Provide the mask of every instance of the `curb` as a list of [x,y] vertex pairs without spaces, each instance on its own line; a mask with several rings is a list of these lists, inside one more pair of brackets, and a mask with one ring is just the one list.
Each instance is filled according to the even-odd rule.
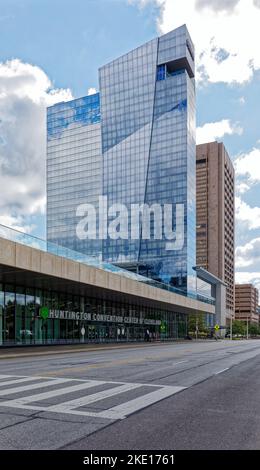
[[114,344],[110,346],[109,345],[103,346],[96,346],[94,347],[88,346],[84,348],[74,348],[62,350],[48,350],[39,352],[35,352],[35,349],[31,352],[11,353],[1,354],[1,348],[0,351],[0,360],[21,358],[28,357],[33,357],[37,356],[38,357],[51,355],[66,354],[74,353],[91,352],[109,350],[119,349],[136,348],[143,348],[151,346],[158,346],[178,344],[184,344],[189,342],[187,341],[175,341],[171,342],[157,342],[145,344],[134,344],[128,343],[130,344],[116,345]]

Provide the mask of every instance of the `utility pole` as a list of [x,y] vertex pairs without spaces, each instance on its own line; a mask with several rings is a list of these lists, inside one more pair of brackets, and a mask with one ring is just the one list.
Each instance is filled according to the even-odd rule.
[[249,338],[249,318],[247,315],[247,341]]
[[232,340],[232,336],[233,332],[232,329],[233,325],[232,324],[233,320],[233,316],[231,312],[230,323],[230,340]]
[[198,338],[198,317],[196,313],[196,341]]

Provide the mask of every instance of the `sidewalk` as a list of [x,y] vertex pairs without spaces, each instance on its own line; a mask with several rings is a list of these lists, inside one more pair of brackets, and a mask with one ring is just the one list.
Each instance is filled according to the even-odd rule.
[[110,350],[114,349],[139,348],[144,348],[148,346],[153,346],[165,344],[171,344],[177,342],[187,342],[183,340],[177,341],[168,341],[162,342],[158,341],[149,343],[147,342],[142,343],[137,342],[129,343],[110,343],[66,344],[62,345],[56,344],[52,345],[40,346],[35,345],[33,346],[11,346],[7,348],[0,348],[0,359],[11,359],[23,357],[42,356],[46,356],[56,354],[67,354],[83,352],[102,351]]
[[[172,341],[139,342],[119,343],[102,343],[90,344],[62,345],[32,346],[25,346],[16,347],[0,348],[0,359],[7,359],[27,357],[45,356],[49,355],[66,354],[85,352],[89,352],[98,351],[118,349],[137,348],[143,348],[151,346],[159,346],[178,343],[190,343],[186,340],[174,340]],[[201,340],[204,342],[206,340]]]

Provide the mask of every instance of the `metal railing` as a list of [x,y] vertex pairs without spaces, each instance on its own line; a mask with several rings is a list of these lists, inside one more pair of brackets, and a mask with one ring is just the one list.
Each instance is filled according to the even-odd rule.
[[39,238],[6,226],[0,224],[0,237],[30,247],[37,249],[44,252],[49,253],[93,267],[106,271],[114,273],[119,275],[142,283],[154,287],[169,291],[185,297],[187,297],[202,301],[202,302],[213,305],[215,304],[215,299],[195,292],[187,292],[165,283],[160,282],[144,276],[131,272],[107,262],[102,261],[99,257],[85,255],[85,254]]

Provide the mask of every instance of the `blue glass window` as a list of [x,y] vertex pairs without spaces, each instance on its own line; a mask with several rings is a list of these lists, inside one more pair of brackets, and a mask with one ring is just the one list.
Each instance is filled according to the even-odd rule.
[[164,80],[165,80],[166,76],[166,65],[164,64],[162,65],[157,66],[157,81]]
[[185,69],[179,69],[181,70],[176,70],[172,72],[168,72],[168,75],[173,76],[180,75],[184,73],[185,73]]

